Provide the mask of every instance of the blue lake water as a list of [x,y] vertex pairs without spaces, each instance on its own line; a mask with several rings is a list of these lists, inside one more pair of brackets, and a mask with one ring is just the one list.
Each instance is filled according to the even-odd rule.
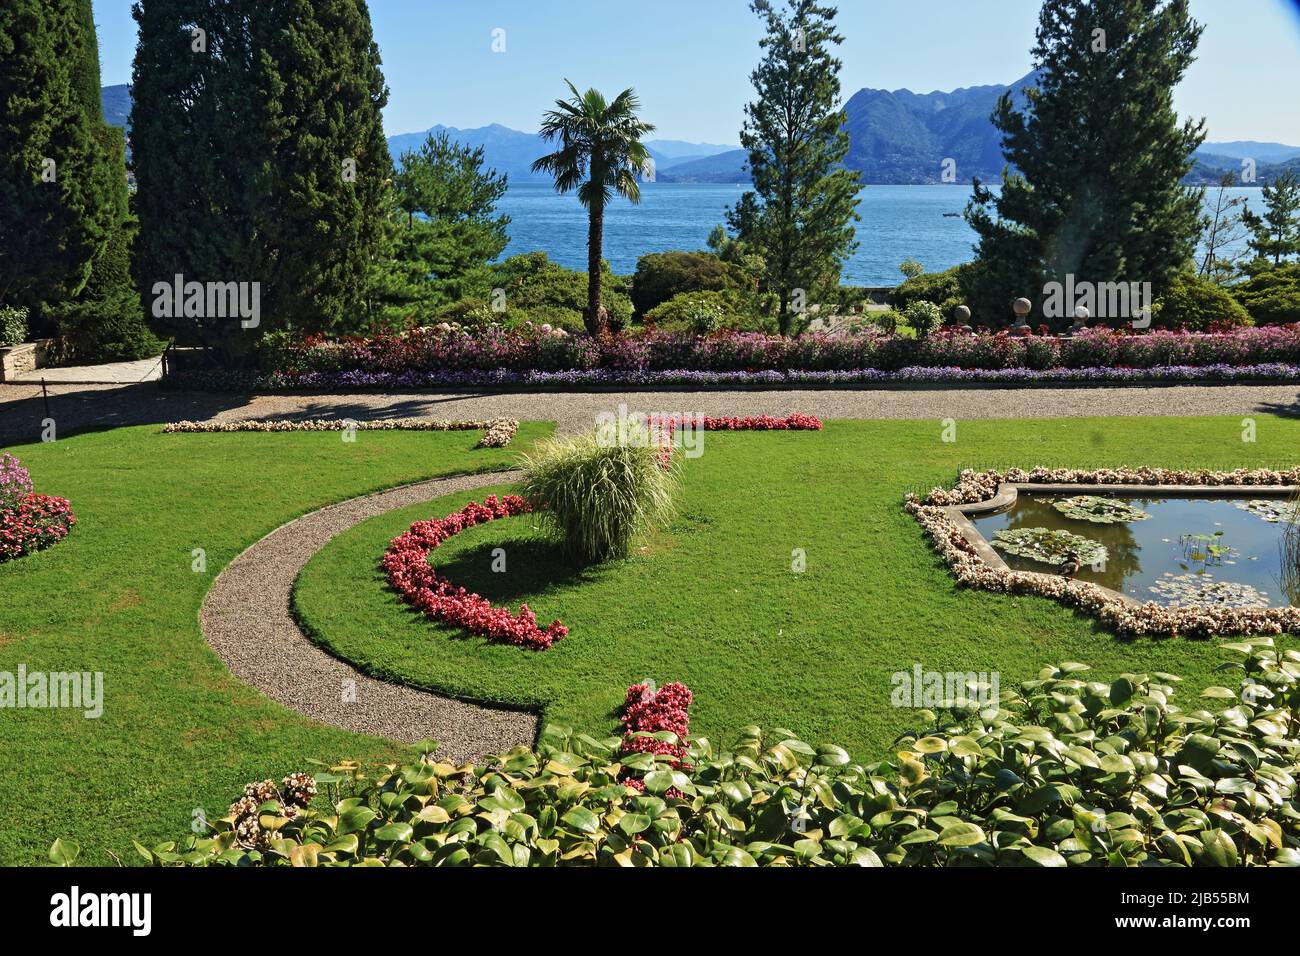
[[[903,280],[897,266],[907,257],[917,258],[928,271],[938,271],[972,260],[975,234],[961,217],[945,217],[945,213],[962,213],[970,194],[970,186],[916,185],[866,186],[860,195],[857,251],[844,267],[843,281],[852,285],[893,286]],[[643,183],[640,205],[618,199],[606,214],[603,254],[617,274],[634,273],[638,257],[654,251],[704,249],[711,229],[723,221],[726,208],[737,202],[744,190],[743,186],[714,184]],[[511,186],[498,208],[512,218],[506,256],[540,249],[568,268],[586,269],[587,214],[573,195],[560,196],[546,183],[522,183]],[[1235,189],[1229,194],[1245,196],[1252,204],[1259,204],[1259,189]]]

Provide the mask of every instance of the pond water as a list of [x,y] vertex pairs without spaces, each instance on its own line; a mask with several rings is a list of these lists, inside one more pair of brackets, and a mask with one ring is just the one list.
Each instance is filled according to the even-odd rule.
[[[1297,575],[1285,573],[1284,535],[1291,506],[1284,498],[1146,498],[1105,496],[1083,500],[1105,510],[1111,502],[1135,508],[1148,517],[1120,514],[1116,523],[1099,523],[1065,515],[1056,505],[1072,496],[1021,494],[1014,506],[1000,513],[971,520],[1013,570],[1056,572],[1056,556],[1069,547],[1088,556],[1088,547],[1063,535],[1028,535],[1029,528],[1074,534],[1105,547],[1104,561],[1082,564],[1076,577],[1126,594],[1141,602],[1153,601],[1169,606],[1300,607],[1300,582]],[[1047,563],[1008,552],[1018,539],[1053,562]],[[1267,502],[1246,510],[1251,501]]]

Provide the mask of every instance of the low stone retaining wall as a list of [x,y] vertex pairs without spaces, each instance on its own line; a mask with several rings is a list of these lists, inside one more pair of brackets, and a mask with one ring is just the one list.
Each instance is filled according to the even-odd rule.
[[49,357],[53,343],[53,339],[44,339],[0,349],[0,382],[11,382],[19,375],[37,370],[45,365]]

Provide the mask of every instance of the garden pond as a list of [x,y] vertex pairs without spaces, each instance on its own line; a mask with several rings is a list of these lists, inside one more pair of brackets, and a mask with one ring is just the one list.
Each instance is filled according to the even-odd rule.
[[1207,497],[1137,497],[1022,493],[1008,510],[971,519],[978,530],[1013,570],[1053,573],[1072,558],[1080,565],[1075,577],[1111,588],[1141,602],[1153,601],[1171,607],[1269,607],[1300,606],[1300,575],[1294,568],[1295,509],[1285,498]]

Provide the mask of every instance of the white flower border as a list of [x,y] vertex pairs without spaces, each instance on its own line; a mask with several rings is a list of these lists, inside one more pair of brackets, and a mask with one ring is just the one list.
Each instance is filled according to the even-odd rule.
[[498,418],[485,421],[457,421],[434,419],[403,418],[371,420],[325,419],[212,422],[181,421],[167,424],[162,429],[163,433],[222,433],[247,432],[338,431],[351,427],[357,430],[387,431],[392,430],[437,431],[483,430],[484,434],[476,448],[498,448],[507,446],[513,438],[519,426],[518,419]]
[[1180,486],[1184,488],[1299,486],[1300,467],[1284,471],[1263,469],[1222,472],[1206,470],[1179,471],[1154,468],[1081,470],[1038,467],[1031,470],[961,472],[954,489],[935,488],[924,498],[908,493],[904,508],[916,518],[960,585],[999,593],[1047,597],[1092,615],[1123,636],[1234,636],[1300,633],[1300,608],[1237,609],[1221,608],[1171,608],[1153,602],[1139,603],[1100,585],[1048,575],[991,567],[967,537],[948,509],[987,502],[998,496],[1002,486],[1027,484]]

